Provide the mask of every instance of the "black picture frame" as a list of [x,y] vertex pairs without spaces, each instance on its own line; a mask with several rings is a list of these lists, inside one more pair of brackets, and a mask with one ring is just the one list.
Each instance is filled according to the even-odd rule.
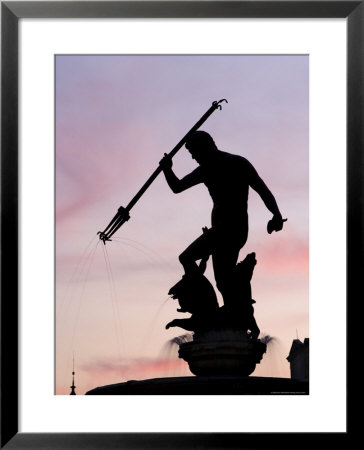
[[[172,448],[177,449],[270,448],[277,445],[281,448],[308,445],[328,445],[329,440],[334,439],[336,444],[346,446],[351,435],[350,411],[347,407],[347,433],[341,433],[109,433],[18,433],[18,294],[18,159],[18,23],[21,18],[229,18],[347,18],[347,26],[347,201],[347,313],[352,302],[363,297],[361,278],[364,267],[363,259],[364,199],[363,193],[364,103],[364,1],[293,1],[238,1],[139,1],[35,2],[9,1],[1,2],[1,62],[2,66],[1,85],[1,260],[1,448],[16,449],[64,449],[68,448],[87,449],[109,448],[130,449],[151,448],[155,449]],[[350,364],[353,340],[348,348],[348,369]]]

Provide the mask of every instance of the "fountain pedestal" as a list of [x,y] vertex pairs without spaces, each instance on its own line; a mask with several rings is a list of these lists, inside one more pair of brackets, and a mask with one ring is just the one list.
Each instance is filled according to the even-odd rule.
[[266,350],[266,344],[258,340],[253,340],[241,334],[238,338],[235,336],[229,336],[211,333],[211,335],[195,339],[191,342],[181,343],[179,347],[179,357],[185,360],[188,364],[191,372],[197,376],[248,376],[255,370],[256,364],[260,362]]

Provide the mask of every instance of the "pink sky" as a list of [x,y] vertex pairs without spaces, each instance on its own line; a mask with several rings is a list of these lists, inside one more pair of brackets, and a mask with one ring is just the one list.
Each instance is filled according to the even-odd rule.
[[[75,355],[76,393],[81,394],[94,387],[128,380],[190,374],[186,363],[178,359],[176,349],[167,349],[167,341],[186,332],[179,328],[164,329],[166,323],[177,317],[175,300],[167,299],[168,290],[183,274],[177,257],[210,221],[211,202],[206,188],[201,185],[174,196],[161,174],[132,211],[130,221],[117,232],[116,239],[103,249],[95,233],[104,229],[120,205],[125,206],[156,167],[164,152],[169,152],[216,99],[226,98],[230,102],[211,116],[202,128],[210,133],[221,150],[241,155],[250,160],[275,196],[282,214],[289,219],[282,232],[267,235],[266,225],[271,216],[256,193],[251,191],[249,199],[250,236],[240,255],[242,260],[248,252],[256,251],[258,261],[252,283],[256,319],[262,332],[277,339],[253,374],[259,376],[289,376],[289,367],[286,357],[297,332],[301,340],[308,335],[308,56],[178,56],[131,55],[127,56],[57,56],[56,61],[56,362],[56,394],[68,394],[70,390],[73,354]],[[183,147],[173,160],[176,175],[183,176],[194,168],[195,163]],[[111,281],[106,266],[108,260],[112,271]],[[206,274],[214,284],[210,266]]]

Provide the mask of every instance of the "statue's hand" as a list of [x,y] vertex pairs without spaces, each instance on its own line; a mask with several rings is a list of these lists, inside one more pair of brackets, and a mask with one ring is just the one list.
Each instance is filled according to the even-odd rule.
[[159,163],[159,164],[163,171],[164,170],[171,170],[171,169],[173,165],[172,159],[168,154],[164,153],[164,157],[162,159]]
[[270,235],[273,231],[279,232],[278,231],[282,230],[283,226],[283,223],[287,221],[287,219],[283,219],[281,215],[280,214],[278,215],[274,215],[272,219],[268,222],[267,227],[267,231]]

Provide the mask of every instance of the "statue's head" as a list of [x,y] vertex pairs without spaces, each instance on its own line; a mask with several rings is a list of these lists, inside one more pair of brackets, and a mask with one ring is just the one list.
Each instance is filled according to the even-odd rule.
[[210,158],[212,153],[217,150],[216,144],[211,136],[207,132],[201,131],[196,131],[186,140],[185,146],[191,154],[192,158],[196,160],[200,164],[206,162]]

